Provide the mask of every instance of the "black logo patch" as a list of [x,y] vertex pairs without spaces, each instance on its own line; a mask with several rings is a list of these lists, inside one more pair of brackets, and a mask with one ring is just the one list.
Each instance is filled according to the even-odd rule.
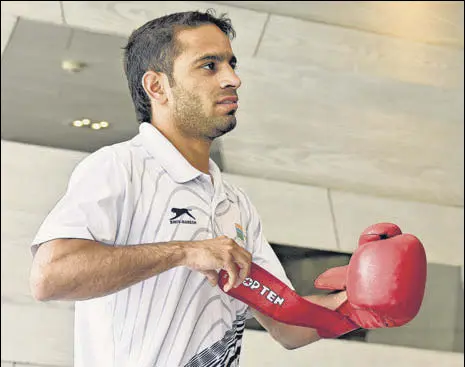
[[[172,208],[171,211],[174,215],[174,217],[170,218],[170,223],[173,224],[181,223],[184,224],[196,224],[196,218],[189,212],[193,209],[181,208]],[[177,219],[184,215],[184,217],[182,218],[186,218],[186,215],[192,219],[185,220],[185,219]]]

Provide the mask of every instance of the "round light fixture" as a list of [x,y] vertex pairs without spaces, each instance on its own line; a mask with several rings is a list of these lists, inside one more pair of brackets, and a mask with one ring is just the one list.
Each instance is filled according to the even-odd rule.
[[71,125],[75,127],[85,128],[89,128],[93,130],[98,130],[108,128],[110,125],[110,123],[106,121],[94,122],[87,118],[83,118],[85,119],[76,120],[72,121]]
[[75,60],[63,60],[61,64],[62,69],[68,72],[73,73],[79,72],[83,70],[87,65],[83,62],[82,62]]

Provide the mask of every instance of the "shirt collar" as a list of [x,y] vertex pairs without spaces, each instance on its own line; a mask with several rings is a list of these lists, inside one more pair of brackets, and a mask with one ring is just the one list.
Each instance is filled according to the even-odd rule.
[[[157,159],[163,168],[176,183],[184,183],[193,180],[203,174],[189,163],[169,140],[154,126],[150,123],[140,123],[139,130],[143,144],[146,149],[153,157]],[[209,164],[209,170],[214,180],[216,186],[217,182],[222,192],[221,177],[221,173],[215,162],[210,157]]]

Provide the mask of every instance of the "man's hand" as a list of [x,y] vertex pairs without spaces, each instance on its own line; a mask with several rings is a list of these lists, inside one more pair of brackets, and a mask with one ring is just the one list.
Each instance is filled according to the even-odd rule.
[[184,265],[193,270],[201,272],[205,275],[213,287],[218,284],[218,270],[224,269],[229,274],[229,280],[225,287],[226,292],[235,287],[239,286],[249,274],[252,260],[252,255],[233,240],[224,235],[216,238],[206,240],[190,242],[186,247],[186,255]]

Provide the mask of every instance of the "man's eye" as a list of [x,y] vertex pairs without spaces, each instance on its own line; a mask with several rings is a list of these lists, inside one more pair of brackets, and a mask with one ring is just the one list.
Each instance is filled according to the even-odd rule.
[[203,66],[202,68],[208,68],[210,70],[214,70],[215,68],[215,63],[211,62],[212,63],[209,63]]
[[[213,62],[206,64],[201,68],[206,69],[207,69],[211,71],[215,71],[216,69],[216,63]],[[236,63],[231,63],[230,65],[233,70],[236,70],[238,66],[237,65]]]

